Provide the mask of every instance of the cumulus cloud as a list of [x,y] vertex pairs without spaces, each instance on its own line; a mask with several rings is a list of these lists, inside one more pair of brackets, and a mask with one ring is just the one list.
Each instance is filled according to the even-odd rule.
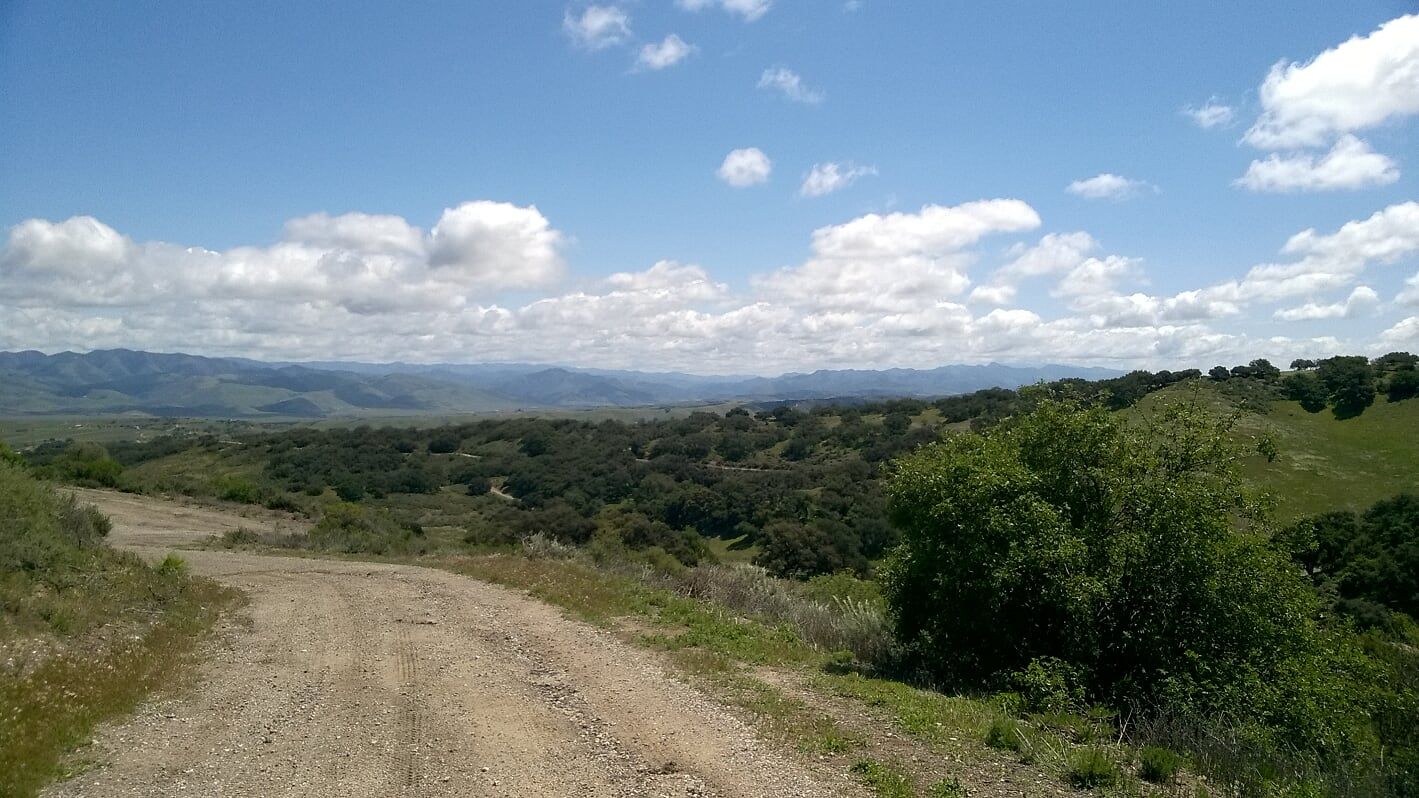
[[1419,346],[1419,316],[1412,316],[1404,319],[1382,332],[1380,336],[1380,340],[1384,347],[1412,351]]
[[1396,298],[1397,303],[1405,305],[1419,305],[1419,273],[1416,273],[1405,282],[1405,287]]
[[772,163],[768,156],[756,147],[731,150],[722,162],[716,173],[720,180],[735,188],[742,188],[764,183],[768,180],[772,170]]
[[692,11],[698,11],[708,8],[716,7],[751,22],[760,18],[770,10],[773,0],[677,0],[677,4],[684,9]]
[[83,306],[144,306],[156,301],[252,301],[314,304],[339,307],[356,314],[381,313],[403,308],[459,308],[474,299],[507,290],[545,287],[560,278],[562,235],[534,208],[480,200],[447,209],[427,235],[398,217],[361,214],[307,216],[287,223],[285,239],[268,246],[243,246],[220,252],[159,242],[135,243],[91,217],[76,217],[59,223],[32,219],[14,227],[0,256],[0,300],[23,304],[44,301]]
[[1074,181],[1066,187],[1066,192],[1088,199],[1098,199],[1121,200],[1130,198],[1152,187],[1148,182],[1127,178],[1111,173],[1102,173],[1093,177]]
[[961,294],[971,284],[966,271],[973,259],[965,250],[987,235],[1032,230],[1042,223],[1033,208],[1019,200],[1001,199],[972,202],[950,207],[929,205],[917,213],[868,214],[843,224],[820,228],[812,234],[812,257],[803,264],[754,279],[754,286],[771,299],[796,306],[835,311],[876,311],[896,314],[918,312]]
[[576,14],[569,8],[564,14],[563,31],[576,45],[592,51],[602,50],[631,40],[630,17],[622,8],[615,6],[589,5]]
[[1359,189],[1393,183],[1399,179],[1398,165],[1390,158],[1375,152],[1362,140],[1348,134],[1339,138],[1330,151],[1321,157],[1302,152],[1283,154],[1273,153],[1263,160],[1253,160],[1245,174],[1234,183],[1239,186],[1256,192],[1285,192]]
[[1419,15],[1409,15],[1388,21],[1366,36],[1357,36],[1323,52],[1306,64],[1282,61],[1274,65],[1258,90],[1263,112],[1243,138],[1255,147],[1275,150],[1322,146],[1336,136],[1371,128],[1386,121],[1419,113]]
[[786,67],[779,66],[765,69],[758,82],[757,87],[762,90],[774,91],[792,101],[807,104],[819,104],[825,99],[825,94],[821,91],[808,88],[798,74]]
[[1366,286],[1357,286],[1345,301],[1326,304],[1310,303],[1295,307],[1278,310],[1275,314],[1276,318],[1287,321],[1299,321],[1353,318],[1371,310],[1380,302],[1380,297],[1374,290]]
[[[1399,261],[1419,251],[1419,203],[1396,205],[1331,231],[1305,230],[1288,240],[1277,263],[1260,265],[1235,281],[1155,297],[1134,288],[1147,280],[1142,260],[1106,252],[1088,232],[1057,232],[1015,243],[1043,223],[1033,207],[1015,199],[990,199],[905,212],[865,215],[814,230],[803,260],[753,276],[737,291],[699,265],[669,260],[565,286],[564,236],[535,208],[479,200],[446,209],[426,230],[396,215],[314,214],[289,221],[277,242],[218,250],[130,238],[91,217],[20,222],[0,244],[0,348],[81,349],[116,346],[288,359],[455,361],[519,360],[710,372],[777,371],[810,367],[929,366],[964,360],[1081,361],[1153,368],[1243,361],[1260,355],[1282,360],[1365,348],[1332,337],[1255,337],[1246,330],[1259,319],[1330,318],[1332,324],[1385,309],[1376,292],[1355,282],[1368,266]],[[1030,307],[1008,307],[1023,281],[1051,278],[1051,296]],[[1375,343],[1412,349],[1419,320],[1393,324]],[[1345,301],[1275,308],[1289,298],[1334,296],[1348,290]],[[982,285],[971,279],[979,269],[990,276]],[[1419,275],[1405,289],[1419,295]]]
[[695,52],[695,46],[688,44],[677,35],[672,33],[668,35],[661,41],[657,43],[647,43],[640,48],[636,61],[637,68],[657,71],[677,64]]
[[1182,113],[1192,120],[1194,124],[1203,129],[1229,126],[1235,118],[1235,110],[1229,105],[1221,103],[1215,97],[1210,99],[1200,107],[1186,106],[1182,109]]
[[975,287],[969,296],[972,302],[1001,305],[1012,302],[1021,281],[1040,276],[1065,273],[1077,267],[1085,261],[1089,253],[1098,247],[1098,243],[1088,233],[1080,231],[1068,233],[1049,233],[1033,246],[1018,245],[1009,251],[1013,258],[993,274],[989,282]]
[[846,188],[862,177],[877,175],[877,170],[871,166],[860,166],[850,163],[826,162],[813,165],[800,186],[799,195],[805,197],[819,197]]
[[1235,284],[1235,293],[1243,299],[1278,299],[1316,294],[1348,285],[1372,263],[1390,263],[1419,250],[1419,203],[1409,202],[1390,206],[1366,219],[1348,222],[1332,234],[1322,235],[1312,228],[1291,236],[1282,249],[1282,253],[1298,257],[1291,263],[1259,265],[1250,270],[1240,283]]

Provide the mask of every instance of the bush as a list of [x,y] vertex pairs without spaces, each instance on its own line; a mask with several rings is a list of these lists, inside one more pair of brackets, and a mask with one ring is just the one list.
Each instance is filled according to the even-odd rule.
[[308,533],[306,539],[308,545],[314,548],[345,553],[396,554],[416,554],[426,552],[429,546],[421,532],[398,522],[385,512],[356,504],[334,503],[325,508],[323,517]]
[[1042,657],[1031,661],[1025,669],[1012,674],[1011,682],[1030,710],[1044,713],[1059,714],[1071,712],[1084,706],[1084,693],[1080,669],[1056,657]]
[[1244,455],[1227,426],[1192,404],[1174,404],[1145,424],[1129,424],[1101,409],[1085,409],[1076,403],[1044,400],[1035,409],[982,433],[956,436],[901,460],[890,485],[891,513],[905,540],[883,569],[882,580],[897,636],[916,666],[943,683],[972,689],[1029,688],[1034,700],[1070,704],[1082,697],[1120,710],[1173,711],[1201,719],[1230,717],[1248,724],[1270,744],[1300,748],[1318,757],[1369,755],[1373,741],[1368,719],[1367,665],[1354,643],[1318,628],[1319,602],[1293,566],[1269,544],[1267,521],[1235,470]]
[[1142,748],[1139,753],[1140,761],[1139,775],[1146,781],[1159,784],[1171,782],[1184,763],[1184,757],[1168,749],[1154,746]]
[[218,478],[215,482],[217,494],[222,500],[251,504],[261,503],[262,493],[258,486],[250,480],[237,476],[226,475]]
[[1419,370],[1412,369],[1395,372],[1389,379],[1386,390],[1388,401],[1395,402],[1404,400],[1419,396]]

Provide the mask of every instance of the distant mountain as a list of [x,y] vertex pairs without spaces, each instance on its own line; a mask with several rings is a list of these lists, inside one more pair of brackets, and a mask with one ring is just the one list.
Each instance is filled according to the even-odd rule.
[[137,413],[168,416],[317,418],[321,417],[483,412],[529,408],[624,407],[735,401],[761,402],[943,396],[993,387],[1012,387],[1065,377],[1106,378],[1121,373],[1108,369],[1061,366],[953,365],[934,369],[826,370],[769,377],[719,376],[558,367],[529,364],[458,364],[278,363],[115,349],[84,353],[0,352],[0,415]]
[[36,352],[0,353],[0,415],[137,413],[162,416],[245,417],[277,416],[306,418],[326,416],[488,411],[512,408],[512,401],[474,387],[410,375],[368,375],[295,366],[274,366],[253,361],[105,349],[85,354],[67,352],[49,356]]

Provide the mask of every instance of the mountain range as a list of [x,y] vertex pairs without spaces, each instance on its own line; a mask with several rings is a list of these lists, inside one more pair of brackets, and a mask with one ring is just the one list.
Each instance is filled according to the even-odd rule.
[[950,365],[932,369],[826,370],[769,377],[720,376],[561,367],[530,364],[378,364],[343,362],[271,363],[239,358],[221,358],[115,349],[82,353],[0,352],[0,416],[48,414],[96,415],[126,413],[178,417],[273,418],[490,412],[522,409],[628,407],[732,401],[761,402],[943,396],[993,387],[1012,387],[1068,377],[1099,379],[1121,374],[1110,369],[1066,366]]

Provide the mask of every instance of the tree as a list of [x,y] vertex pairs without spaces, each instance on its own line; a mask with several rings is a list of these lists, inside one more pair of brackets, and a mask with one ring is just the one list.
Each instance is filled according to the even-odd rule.
[[781,519],[762,529],[760,544],[761,550],[754,562],[780,577],[803,579],[819,574],[832,573],[845,569],[865,570],[866,563],[844,525],[817,521],[806,524]]
[[1375,373],[1367,358],[1360,356],[1337,356],[1320,361],[1317,368],[1317,376],[1328,395],[1337,417],[1346,418],[1357,416],[1373,403],[1376,396]]
[[1220,381],[1230,379],[1232,375],[1231,371],[1225,366],[1218,365],[1209,370],[1208,376],[1215,380]]
[[446,454],[455,452],[461,447],[461,441],[458,436],[450,432],[446,431],[433,436],[428,443],[428,452],[438,454]]
[[1326,407],[1328,396],[1327,392],[1317,376],[1310,372],[1299,372],[1287,376],[1282,381],[1282,387],[1287,398],[1300,402],[1303,409],[1311,413],[1318,413]]
[[1387,394],[1389,401],[1394,402],[1412,398],[1419,395],[1419,370],[1398,370],[1390,376],[1387,385]]
[[1377,370],[1386,371],[1396,371],[1413,370],[1419,367],[1419,356],[1406,352],[1391,352],[1373,360],[1372,364]]
[[[1076,683],[1087,697],[1119,707],[1141,706],[1197,719],[1228,716],[1315,751],[1363,744],[1370,727],[1347,671],[1362,661],[1358,650],[1333,641],[1315,623],[1318,601],[1303,578],[1267,540],[1267,525],[1236,471],[1244,454],[1225,425],[1191,404],[1173,404],[1149,425],[1131,425],[1102,409],[1049,400],[982,434],[957,435],[902,460],[889,488],[891,515],[904,540],[884,568],[883,583],[896,634],[917,665],[944,682],[997,690],[1033,667]],[[1245,533],[1233,525],[1238,517],[1250,520]]]
[[1279,378],[1281,374],[1281,370],[1266,359],[1256,359],[1249,362],[1250,375],[1257,378],[1269,381],[1273,381]]
[[1305,359],[1296,359],[1291,362],[1290,367],[1292,370],[1301,371],[1315,368],[1317,363],[1313,360]]
[[895,437],[903,435],[911,428],[912,422],[911,416],[904,412],[893,412],[887,414],[883,420],[883,429],[887,434]]

